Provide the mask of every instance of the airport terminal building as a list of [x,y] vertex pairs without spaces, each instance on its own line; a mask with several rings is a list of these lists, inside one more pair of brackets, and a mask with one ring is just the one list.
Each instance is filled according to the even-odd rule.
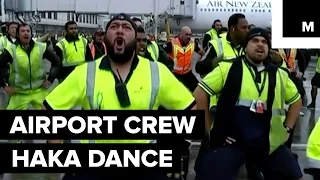
[[[35,19],[40,22],[35,22],[36,26],[35,27],[38,33],[52,32],[59,33],[63,30],[63,26],[67,20],[75,20],[78,24],[80,30],[91,31],[104,27],[108,19],[112,18],[112,15],[117,14],[121,12],[140,17],[147,22],[149,21],[149,17],[153,17],[153,15],[169,14],[171,16],[176,16],[182,19],[187,18],[191,19],[193,13],[196,7],[195,0],[182,0],[178,1],[172,0],[135,0],[131,1],[125,0],[3,0],[5,3],[5,16],[7,21],[17,20],[16,12],[19,12],[21,17],[23,17],[28,22],[34,22]],[[164,24],[164,19],[155,17],[155,24]],[[152,26],[149,30],[156,33],[157,26]]]
[[[86,4],[76,4],[77,0],[4,0],[5,14],[5,21],[19,21],[20,18],[27,23],[34,25],[34,29],[36,30],[37,34],[43,34],[49,32],[53,34],[62,35],[65,23],[72,20],[76,21],[79,27],[80,32],[92,33],[92,32],[104,27],[105,21],[107,17],[105,15],[92,12],[83,12],[75,13],[75,7],[86,9]],[[87,2],[89,3],[93,1],[88,0]],[[77,7],[81,5],[85,7]],[[1,14],[2,17],[2,11]]]

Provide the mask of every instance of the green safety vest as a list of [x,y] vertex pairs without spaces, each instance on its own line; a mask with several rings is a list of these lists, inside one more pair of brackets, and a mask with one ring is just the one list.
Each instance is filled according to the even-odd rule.
[[[97,110],[99,110],[102,99],[101,95],[99,92],[95,91],[95,89],[98,83],[94,82],[96,81],[96,72],[100,70],[98,67],[101,61],[104,56],[101,57],[95,61],[91,61],[86,64],[87,66],[86,92],[86,94],[88,101],[89,107],[84,107],[84,109]],[[150,100],[149,105],[149,109],[152,110],[155,103],[159,89],[160,82],[159,69],[157,62],[151,61],[143,57],[139,56],[137,57],[141,60],[140,63],[142,63],[142,60],[147,60],[148,64],[149,63],[151,83],[150,87],[151,89]],[[119,143],[123,144],[134,143],[154,143],[157,141],[153,140],[73,140],[70,142],[75,143]]]
[[[283,123],[286,118],[286,113],[284,105],[285,105],[285,91],[286,91],[285,87],[286,81],[285,83],[284,78],[289,80],[289,76],[288,72],[280,68],[279,67],[275,73],[276,83],[274,91],[275,96],[273,103],[271,107],[267,106],[267,102],[263,102],[265,108],[271,108],[272,115],[270,123],[270,133],[269,131],[270,148],[269,155],[276,150],[279,146],[284,144],[288,136],[288,131],[284,128]],[[243,69],[242,80],[242,85],[238,88],[241,88],[238,99],[235,106],[244,107],[250,108],[253,102],[250,97],[250,94],[243,93],[241,87],[247,87],[251,86],[252,80],[251,76],[246,75],[245,70],[246,66],[244,61],[240,61],[240,65]],[[221,62],[224,64],[220,64],[226,77],[223,84],[225,85],[231,73],[230,72],[231,66],[235,64],[230,62]],[[261,99],[264,96],[268,96],[268,92],[265,94],[261,94]],[[247,78],[251,79],[251,81],[246,81]],[[269,87],[269,84],[268,84],[264,87]],[[270,77],[268,74],[268,78]],[[268,83],[268,79],[267,82]]]
[[[217,31],[214,29],[211,29],[205,33],[209,35],[210,35],[211,39],[212,40],[219,39],[220,38]],[[207,45],[209,45],[210,41],[209,41]]]
[[317,123],[311,133],[308,140],[306,152],[307,160],[307,167],[311,168],[315,168],[320,169],[320,118],[319,118]]
[[43,56],[46,50],[46,43],[35,42],[33,49],[31,51],[30,56],[28,56],[28,53],[22,48],[20,44],[12,44],[5,49],[10,53],[13,60],[10,66],[10,71],[8,84],[14,88],[19,91],[34,90],[38,89],[42,86],[43,82],[46,78],[46,67],[44,59],[43,61]]
[[72,66],[76,66],[82,64],[86,62],[85,59],[87,43],[87,41],[84,37],[80,36],[79,35],[79,40],[78,40],[74,42],[68,42],[65,38],[56,44],[62,51],[63,57],[62,63],[64,67]]
[[1,54],[8,45],[9,44],[13,44],[8,40],[7,36],[4,36],[0,38],[0,52]]
[[210,45],[211,43],[215,49],[216,53],[217,53],[217,57],[222,57],[223,60],[226,60],[233,59],[238,56],[241,56],[242,51],[241,49],[240,53],[241,52],[239,55],[237,51],[238,50],[233,49],[230,42],[226,39],[226,36],[224,36],[221,38],[209,41]]
[[222,32],[219,36],[221,37],[219,38],[226,38],[227,34],[227,32],[223,33]]
[[320,73],[320,55],[317,59],[317,63],[316,72],[319,73]]
[[211,38],[211,40],[218,39],[219,38],[218,33],[215,29],[211,29],[205,33],[208,34],[209,34]]
[[[236,58],[238,56],[240,56],[240,53],[239,55],[236,49],[235,51],[228,40],[227,42],[226,35],[218,39],[215,39],[208,42],[214,47],[214,48],[217,54],[217,57],[222,57],[223,60],[228,60]],[[217,105],[218,97],[216,96],[211,96],[210,99],[210,108],[214,107]]]
[[156,42],[155,41],[151,41],[151,44],[148,45],[147,48],[148,51],[151,55],[154,61],[158,61],[159,55],[159,48]]

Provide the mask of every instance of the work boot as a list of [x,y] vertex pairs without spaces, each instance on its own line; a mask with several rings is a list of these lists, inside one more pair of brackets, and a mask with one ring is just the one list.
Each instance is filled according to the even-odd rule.
[[314,109],[315,108],[315,104],[316,103],[312,102],[306,107],[309,109]]

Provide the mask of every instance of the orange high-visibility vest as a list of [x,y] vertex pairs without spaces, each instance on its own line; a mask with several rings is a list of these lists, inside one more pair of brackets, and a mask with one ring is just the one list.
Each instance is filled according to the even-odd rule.
[[190,41],[186,46],[182,47],[181,43],[179,39],[180,38],[175,38],[171,40],[172,46],[172,53],[169,54],[169,55],[174,62],[174,66],[173,71],[174,73],[183,75],[191,71],[192,67],[191,66],[192,60],[192,56],[195,48],[195,44],[191,39]]
[[[89,45],[89,49],[90,48],[93,59],[95,59],[96,51],[95,47],[93,42],[92,41]],[[105,55],[107,52],[105,43],[102,42],[102,46],[103,44]]]
[[291,48],[290,53],[288,56],[285,52],[284,49],[278,49],[279,53],[281,56],[287,63],[291,72],[294,72],[295,70],[295,61],[297,53],[297,49],[292,49]]

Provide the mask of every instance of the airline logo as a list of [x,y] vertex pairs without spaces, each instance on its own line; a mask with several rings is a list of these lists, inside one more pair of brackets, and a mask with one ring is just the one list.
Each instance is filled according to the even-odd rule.
[[315,15],[318,11],[318,7],[315,1],[307,0],[302,3],[295,3],[291,0],[273,0],[272,3],[272,48],[287,48],[316,49],[320,49],[320,19]]
[[[267,9],[271,8],[271,1],[267,0],[263,1],[226,1],[221,1],[211,0],[207,2],[206,7],[211,8],[240,8],[263,9]],[[203,3],[205,3],[204,1]]]

